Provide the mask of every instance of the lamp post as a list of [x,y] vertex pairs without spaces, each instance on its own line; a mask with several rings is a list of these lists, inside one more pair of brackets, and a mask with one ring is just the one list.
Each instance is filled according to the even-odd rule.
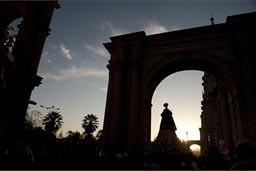
[[186,132],[186,141],[188,141],[188,132]]

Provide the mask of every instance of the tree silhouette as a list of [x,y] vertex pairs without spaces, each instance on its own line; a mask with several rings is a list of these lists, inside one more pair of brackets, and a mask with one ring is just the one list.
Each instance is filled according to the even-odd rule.
[[70,130],[67,132],[67,137],[65,137],[69,140],[73,141],[74,143],[78,143],[82,137],[83,136],[79,133],[81,132],[76,131],[74,132]]
[[60,113],[55,111],[51,111],[44,117],[43,122],[43,123],[45,127],[44,127],[46,131],[53,133],[55,136],[57,132],[61,127],[63,123],[63,119]]
[[30,129],[30,130],[38,127],[42,127],[42,116],[41,112],[37,110],[32,110],[34,111],[27,111],[27,112],[24,123],[24,129]]
[[99,125],[97,116],[92,114],[89,114],[85,116],[83,120],[82,127],[84,128],[85,132],[85,136],[89,136],[92,137],[92,133],[98,128],[98,124]]

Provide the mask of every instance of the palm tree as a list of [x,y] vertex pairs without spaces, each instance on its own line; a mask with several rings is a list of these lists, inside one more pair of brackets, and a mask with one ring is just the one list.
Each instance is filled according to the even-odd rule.
[[44,127],[46,131],[53,133],[55,136],[57,132],[61,127],[63,123],[63,119],[60,113],[55,111],[51,111],[44,117],[43,122],[43,123],[45,127]]
[[97,116],[92,114],[89,114],[85,116],[83,120],[82,127],[84,128],[85,132],[85,136],[92,136],[92,133],[97,129],[99,124]]

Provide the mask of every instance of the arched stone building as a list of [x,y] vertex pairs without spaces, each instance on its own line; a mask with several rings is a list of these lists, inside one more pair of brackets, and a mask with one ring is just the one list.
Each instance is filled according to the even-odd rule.
[[106,149],[124,151],[131,155],[136,155],[141,153],[150,141],[151,123],[151,103],[153,94],[156,88],[161,81],[168,76],[176,72],[186,70],[199,70],[214,75],[217,79],[221,80],[229,93],[231,101],[232,117],[240,117],[240,121],[234,125],[240,131],[237,137],[234,141],[241,138],[248,138],[256,140],[255,124],[256,120],[255,110],[256,102],[255,100],[256,94],[255,84],[256,80],[255,74],[256,38],[255,27],[256,13],[250,13],[239,15],[227,17],[226,23],[182,30],[147,36],[143,31],[119,36],[111,37],[111,42],[103,44],[111,55],[108,67],[109,71],[109,80],[104,122],[104,145]]
[[225,86],[222,82],[211,75],[206,72],[203,77],[203,83],[204,90],[203,95],[201,119],[200,138],[202,146],[201,151],[203,155],[207,149],[211,146],[219,146],[219,141],[223,139],[229,150],[231,153],[234,152],[237,141],[242,137],[241,119],[238,111],[234,110],[237,108],[238,103],[233,104],[233,102],[229,92]]
[[[17,142],[21,140],[21,133],[31,93],[35,86],[39,85],[42,79],[41,77],[37,75],[37,71],[39,64],[46,37],[49,35],[50,30],[49,25],[55,8],[59,6],[57,1],[4,1],[0,3],[0,73],[1,77],[0,82],[0,132],[2,147],[3,145],[8,146],[10,156]],[[11,53],[5,45],[6,31],[9,24],[17,18],[22,18],[22,22],[19,26],[19,31],[12,51]]]

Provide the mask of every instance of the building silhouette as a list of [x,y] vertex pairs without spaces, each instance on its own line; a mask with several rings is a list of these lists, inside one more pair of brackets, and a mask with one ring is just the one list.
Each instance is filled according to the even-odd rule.
[[[54,9],[59,7],[57,1],[2,1],[0,7],[0,76],[0,130],[1,128],[0,138],[2,143],[1,147],[8,147],[10,157],[14,157],[15,153],[14,149],[16,148],[17,144],[21,143],[23,138],[22,132],[23,130],[23,126],[31,94],[34,88],[40,85],[42,78],[37,73],[38,68],[42,52],[46,38],[50,33],[51,29],[49,27]],[[8,34],[8,27],[14,20],[22,18],[22,22],[18,25],[19,29],[11,52],[6,43],[11,40]]]
[[[207,90],[215,87],[208,86],[204,93],[201,134],[203,152],[209,145],[218,145],[218,140],[223,139],[232,150],[236,141],[242,138],[246,138],[256,140],[256,136],[255,125],[256,121],[255,108],[256,104],[255,100],[256,94],[256,72],[255,68],[256,44],[256,26],[254,22],[256,19],[256,12],[232,16],[228,16],[225,23],[217,24],[194,28],[151,35],[146,35],[144,31],[111,37],[111,42],[103,43],[111,56],[108,64],[109,74],[109,78],[103,130],[103,144],[106,149],[121,149],[131,156],[140,156],[150,142],[152,97],[155,90],[159,83],[168,76],[176,72],[187,70],[199,70],[210,74],[222,82],[225,88],[215,85],[220,89],[215,97],[210,97],[215,94]],[[205,80],[204,84],[209,84],[205,74]]]
[[[216,145],[222,138],[232,150],[237,140],[244,138],[256,140],[256,133],[255,129],[256,117],[255,113],[256,81],[255,59],[256,53],[256,23],[256,12],[227,17],[226,23],[217,24],[194,28],[151,35],[146,35],[144,31],[111,37],[111,42],[103,44],[111,55],[108,66],[109,72],[109,79],[103,131],[103,144],[105,149],[118,149],[125,152],[130,156],[136,157],[141,155],[150,142],[151,124],[151,102],[154,91],[161,81],[173,73],[185,70],[199,70],[210,74],[222,82],[214,81],[207,73],[204,77],[206,87],[204,93],[201,134],[202,146],[204,150],[211,145]],[[37,75],[37,71],[46,37],[51,33],[49,26],[54,9],[58,7],[57,1],[16,1],[8,2],[1,2],[0,11],[0,62],[0,119],[1,137],[12,150],[22,137],[22,128],[32,90],[41,83],[42,78]],[[23,18],[17,38],[11,56],[5,48],[3,42],[6,29],[10,23],[19,17]]]
[[215,77],[208,73],[204,73],[202,86],[204,90],[203,95],[203,101],[201,102],[202,106],[201,121],[200,137],[201,141],[201,150],[202,154],[211,146],[219,146],[219,141],[224,140],[230,151],[233,152],[235,148],[237,142],[242,136],[241,127],[239,127],[241,121],[240,118],[239,113],[233,113],[233,106],[238,104],[232,104],[231,96],[224,84],[219,80]]

